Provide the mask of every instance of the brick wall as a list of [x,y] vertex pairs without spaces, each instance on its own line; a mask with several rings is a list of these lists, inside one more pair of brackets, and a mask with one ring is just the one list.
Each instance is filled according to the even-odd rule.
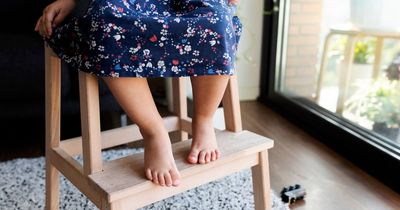
[[288,91],[297,95],[311,99],[316,89],[319,58],[319,51],[320,43],[323,0],[292,0],[290,7],[289,27],[288,44],[286,60],[286,68],[284,78],[284,83],[285,91]]

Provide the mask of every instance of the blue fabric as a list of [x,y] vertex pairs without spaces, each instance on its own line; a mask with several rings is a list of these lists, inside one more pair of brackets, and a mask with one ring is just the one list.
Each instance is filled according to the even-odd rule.
[[242,30],[242,25],[239,19],[235,14],[237,5],[229,5],[227,0],[93,0],[84,16],[70,19],[55,29],[51,37],[46,40],[49,45],[60,58],[82,71],[105,77],[172,77],[206,75],[234,75],[236,53]]

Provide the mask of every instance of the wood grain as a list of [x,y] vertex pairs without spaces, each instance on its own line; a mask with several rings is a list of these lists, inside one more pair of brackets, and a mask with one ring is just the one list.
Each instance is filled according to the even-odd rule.
[[[180,172],[182,181],[180,182],[194,183],[194,182],[205,183],[209,179],[214,179],[217,174],[222,175],[229,175],[229,169],[222,170],[217,168],[232,163],[235,171],[258,164],[258,153],[273,147],[273,141],[264,137],[248,131],[243,131],[235,133],[220,130],[217,134],[217,139],[221,154],[221,158],[217,161],[207,164],[191,164],[186,161],[186,157],[190,150],[191,139],[173,144],[173,149],[176,165]],[[144,162],[142,153],[138,153],[104,163],[103,171],[88,176],[103,190],[103,194],[109,194],[108,200],[112,202],[134,194],[151,193],[152,195],[162,188],[154,184],[146,179],[143,174]],[[192,177],[196,174],[205,172],[215,175],[207,175],[209,178],[204,177],[197,181]],[[250,155],[254,155],[254,161],[244,162],[240,165],[238,163]],[[176,190],[183,190],[179,188],[171,188],[168,190],[170,197]],[[193,179],[191,182],[189,182],[185,179]]]
[[301,210],[351,210],[355,209],[360,210],[396,210],[400,209],[400,195],[395,192],[354,165],[334,152],[314,138],[297,127],[281,116],[264,105],[255,101],[241,102],[242,116],[244,129],[255,132],[261,135],[274,139],[275,146],[269,151],[269,159],[271,182],[271,186],[274,191],[279,193],[284,186],[295,184],[300,184],[306,189],[307,193],[305,201],[296,203],[290,208]]
[[[274,147],[269,152],[269,158],[271,186],[278,193],[284,186],[297,183],[302,185],[308,192],[305,202],[300,202],[295,205],[291,205],[291,209],[302,210],[318,210],[322,209],[327,210],[351,210],[355,209],[360,210],[384,210],[399,209],[400,203],[400,195],[396,193],[328,148],[317,140],[294,125],[266,106],[256,101],[246,101],[240,103],[244,130],[245,129],[274,139]],[[10,149],[2,149],[0,155],[0,161],[4,161],[20,157],[36,157],[44,155],[43,150],[38,142],[38,145],[34,145]],[[45,140],[35,139],[34,141],[40,142]]]

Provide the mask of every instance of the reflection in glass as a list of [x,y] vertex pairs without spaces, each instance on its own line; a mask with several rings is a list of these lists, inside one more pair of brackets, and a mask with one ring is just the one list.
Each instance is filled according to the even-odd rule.
[[311,0],[307,1],[297,0],[290,0],[289,26],[287,32],[284,67],[281,71],[281,82],[277,90],[290,97],[300,97],[305,98],[338,115],[378,134],[400,145],[400,20],[400,14],[397,10],[400,6],[400,0]]

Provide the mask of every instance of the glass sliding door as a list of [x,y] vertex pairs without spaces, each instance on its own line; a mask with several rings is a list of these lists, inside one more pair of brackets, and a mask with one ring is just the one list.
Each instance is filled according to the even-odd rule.
[[282,25],[281,52],[279,56],[275,90],[287,97],[295,99],[300,98],[328,111],[340,118],[349,122],[378,136],[380,140],[395,147],[400,146],[400,23],[400,14],[397,10],[400,6],[400,1],[396,0],[292,0],[286,2],[284,20]]
[[350,161],[398,192],[400,191],[400,134],[400,23],[399,0],[265,0],[263,32],[261,75],[261,93],[258,101],[266,103],[314,136],[319,140]]

